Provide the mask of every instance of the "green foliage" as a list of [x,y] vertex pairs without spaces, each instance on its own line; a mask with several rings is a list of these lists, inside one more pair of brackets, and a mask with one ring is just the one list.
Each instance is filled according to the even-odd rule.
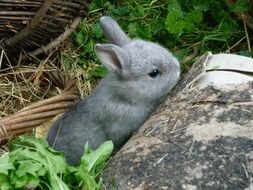
[[169,12],[166,19],[166,24],[165,22],[168,31],[173,34],[179,34],[185,32],[194,32],[194,31],[197,26],[203,19],[203,17],[202,12],[200,7],[195,8],[197,9],[191,10],[185,10],[189,12],[185,12],[185,11],[179,2],[180,1],[174,0],[170,0],[168,4],[168,12]]
[[250,2],[247,0],[237,0],[236,3],[230,6],[231,11],[235,12],[239,12],[248,11],[250,8]]
[[[67,181],[69,185],[69,186],[76,187],[75,183],[76,184],[79,184],[80,189],[95,190],[100,190],[101,188],[102,183],[102,179],[103,178],[99,177],[106,164],[106,162],[112,153],[113,147],[112,141],[107,141],[94,151],[88,149],[88,144],[85,145],[85,149],[84,154],[81,159],[81,163],[79,167],[75,168],[73,167],[69,167],[70,169],[68,173],[64,176],[65,181]],[[75,176],[75,178],[72,177]]]
[[111,141],[108,141],[101,145],[97,150],[93,151],[88,149],[88,145],[86,145],[84,154],[81,160],[81,164],[77,167],[69,166],[66,162],[62,153],[56,151],[49,147],[46,141],[41,139],[36,139],[30,136],[21,136],[17,139],[12,141],[11,145],[10,152],[3,155],[0,159],[0,190],[25,189],[47,189],[51,190],[60,189],[64,190],[75,189],[85,189],[90,190],[101,189],[102,180],[99,176],[113,150],[113,145]]
[[[103,15],[111,16],[117,20],[123,29],[130,37],[141,38],[157,42],[161,44],[179,56],[179,61],[183,62],[186,68],[191,64],[194,57],[202,54],[209,50],[215,53],[226,51],[245,36],[242,23],[233,16],[232,12],[235,12],[248,10],[248,0],[238,0],[237,3],[230,7],[225,4],[225,1],[201,0],[154,0],[150,1],[142,0],[132,0],[120,1],[112,0],[108,1],[102,0],[92,0],[90,7],[90,12],[88,18],[83,20],[82,23],[72,37],[75,45],[79,47],[80,56],[78,63],[88,67],[92,64],[99,63],[93,51],[94,45],[99,42],[106,43],[98,24],[98,19]],[[102,77],[105,73],[105,68],[97,65],[95,73],[93,69],[89,70],[90,77]],[[239,54],[239,51],[246,51],[246,47],[242,45],[229,50]],[[192,56],[190,61],[185,62],[184,58]]]

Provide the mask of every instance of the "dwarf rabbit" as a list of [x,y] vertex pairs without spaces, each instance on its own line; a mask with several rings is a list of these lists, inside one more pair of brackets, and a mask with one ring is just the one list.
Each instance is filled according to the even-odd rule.
[[74,165],[78,164],[83,153],[85,142],[89,142],[89,148],[96,148],[102,143],[107,140],[112,140],[116,148],[120,148],[128,139],[133,132],[146,120],[155,108],[163,99],[168,92],[172,89],[179,79],[180,73],[180,67],[176,58],[164,48],[154,43],[138,39],[131,40],[121,29],[116,21],[109,17],[105,16],[100,19],[100,24],[106,37],[110,42],[110,44],[95,44],[95,52],[102,63],[108,69],[108,73],[101,81],[89,97],[86,99],[69,108],[60,119],[56,121],[50,130],[47,139],[50,145],[57,150],[64,151],[67,160],[69,164]]

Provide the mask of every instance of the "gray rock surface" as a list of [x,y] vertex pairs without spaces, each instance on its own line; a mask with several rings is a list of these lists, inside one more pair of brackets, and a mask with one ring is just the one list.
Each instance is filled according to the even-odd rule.
[[199,75],[204,73],[203,62],[205,55],[196,62],[191,70],[181,81],[170,97],[156,111],[140,129],[117,154],[113,157],[103,175],[105,182],[105,189],[109,189],[113,187],[117,189],[164,189],[177,190],[184,189],[189,190],[206,189],[233,189],[237,190],[242,189],[253,189],[253,83],[247,83],[239,85],[232,85],[223,89],[214,87],[208,87],[201,89],[196,87],[195,82]]

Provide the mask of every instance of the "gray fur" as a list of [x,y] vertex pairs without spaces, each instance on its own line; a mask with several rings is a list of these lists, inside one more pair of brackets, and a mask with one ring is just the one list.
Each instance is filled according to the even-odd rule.
[[108,40],[109,41],[113,44],[120,46],[122,46],[130,42],[131,41],[128,37],[121,29],[117,22],[110,17],[105,16],[100,19],[100,25],[103,30],[104,35]]
[[[109,71],[108,73],[88,98],[69,108],[65,113],[53,126],[49,132],[47,140],[57,150],[64,151],[68,162],[73,165],[78,164],[83,153],[83,148],[86,141],[88,141],[91,148],[96,148],[105,141],[110,139],[113,141],[116,148],[120,148],[127,140],[149,116],[155,108],[164,98],[177,82],[180,75],[180,69],[178,61],[164,48],[154,43],[141,40],[130,40],[114,20],[109,17],[102,17],[100,21],[105,35],[112,44],[96,44],[95,51],[98,57]],[[160,74],[155,77],[148,76],[155,69],[159,70]]]

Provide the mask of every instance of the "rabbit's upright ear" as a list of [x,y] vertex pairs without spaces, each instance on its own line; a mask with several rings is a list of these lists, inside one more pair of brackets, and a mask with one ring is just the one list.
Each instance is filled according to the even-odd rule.
[[129,56],[128,56],[126,51],[118,46],[111,44],[96,44],[95,48],[95,52],[98,57],[102,63],[103,64],[107,67],[108,70],[124,70],[125,67],[126,69],[128,62],[129,64]]
[[120,27],[118,23],[113,19],[112,18],[107,16],[102,16],[104,17],[100,18],[100,25],[103,31],[103,33],[107,39],[108,39],[110,43],[117,45],[121,47],[127,44],[131,41],[128,37]]

